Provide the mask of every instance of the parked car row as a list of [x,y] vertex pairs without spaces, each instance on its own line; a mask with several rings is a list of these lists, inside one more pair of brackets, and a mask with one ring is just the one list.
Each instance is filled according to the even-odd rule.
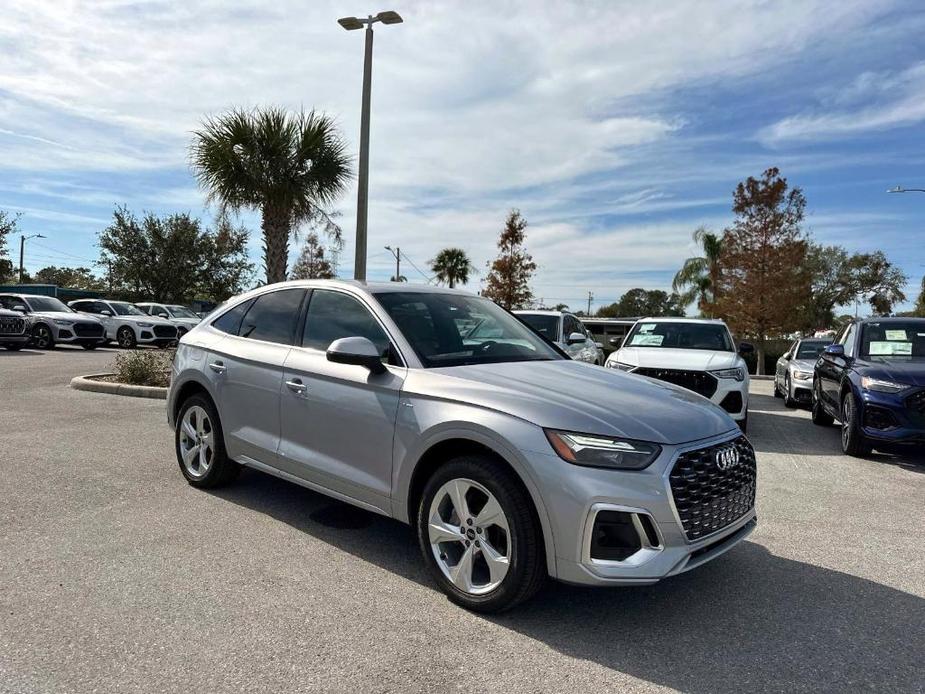
[[[565,348],[573,331],[564,319],[546,320],[545,336],[483,297],[436,287],[312,280],[269,285],[234,298],[181,339],[173,365],[167,405],[179,469],[191,486],[211,487],[232,481],[242,466],[252,467],[414,526],[426,566],[450,599],[470,609],[489,612],[508,608],[534,595],[546,577],[587,585],[643,585],[690,570],[728,551],[755,529],[756,458],[753,448],[726,410],[678,385],[571,359]],[[616,353],[632,371],[647,362],[641,349],[673,351],[676,359],[690,359],[689,351],[703,350],[701,368],[715,381],[745,382],[747,377],[725,326],[717,322],[666,322],[642,320],[630,335],[630,352]]]
[[[74,344],[90,350],[112,342],[129,349],[141,345],[165,347],[174,343],[199,322],[199,318],[183,306],[145,302],[141,304],[105,299],[80,299],[65,304],[55,297],[27,294],[0,293],[0,307],[4,312],[4,319],[0,324],[0,344],[8,349],[16,349],[29,344],[39,349],[52,349],[59,344]],[[25,330],[25,340],[18,331]]]

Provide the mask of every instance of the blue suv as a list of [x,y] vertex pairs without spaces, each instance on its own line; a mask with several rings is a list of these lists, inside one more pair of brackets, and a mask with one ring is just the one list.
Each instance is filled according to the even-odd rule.
[[920,452],[925,450],[925,318],[896,318],[858,319],[844,328],[834,343],[824,350],[814,367],[812,420],[815,424],[825,426],[839,420],[842,430],[842,448],[847,455],[865,456],[874,448],[902,446]]

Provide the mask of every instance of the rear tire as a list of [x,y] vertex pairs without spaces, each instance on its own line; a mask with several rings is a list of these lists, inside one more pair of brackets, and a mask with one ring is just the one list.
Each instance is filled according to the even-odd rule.
[[[509,609],[533,596],[541,587],[547,575],[543,539],[529,496],[512,473],[489,458],[478,456],[462,456],[452,460],[437,469],[427,482],[420,499],[417,516],[417,533],[424,560],[438,585],[452,602],[471,610],[484,613],[495,613]],[[457,503],[464,508],[457,510]]]
[[860,429],[860,424],[858,417],[857,405],[850,389],[844,395],[842,401],[842,409],[841,434],[843,453],[853,457],[864,457],[870,455],[872,448],[868,441]]
[[124,325],[117,331],[117,342],[119,346],[124,349],[134,349],[137,345],[136,337],[133,329]]
[[826,412],[822,404],[821,397],[819,390],[818,382],[814,384],[812,404],[812,414],[811,419],[814,424],[820,426],[832,426],[834,422],[834,418]]
[[223,439],[223,433],[217,411],[210,399],[200,394],[191,396],[182,403],[176,422],[175,439],[175,451],[180,470],[190,485],[199,488],[211,488],[226,484],[236,478],[240,472],[240,465],[227,457]]

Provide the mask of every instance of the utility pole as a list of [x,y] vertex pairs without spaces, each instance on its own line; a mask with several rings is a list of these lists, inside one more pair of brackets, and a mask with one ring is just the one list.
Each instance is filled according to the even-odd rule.
[[35,234],[29,236],[21,235],[19,267],[19,284],[23,284],[24,280],[24,245],[26,240],[34,238],[47,238],[40,234]]
[[361,113],[360,148],[358,170],[357,218],[354,279],[366,281],[367,237],[368,180],[371,83],[373,37],[372,25],[377,22],[385,24],[395,24],[404,21],[395,11],[385,11],[375,16],[369,15],[365,20],[354,17],[341,18],[337,22],[348,31],[359,29],[365,25],[365,45]]
[[588,302],[587,315],[590,316],[591,314],[591,306],[593,298],[593,293],[590,291],[588,291]]
[[389,246],[385,246],[385,249],[390,251],[395,258],[396,262],[396,268],[395,275],[392,281],[401,282],[400,263],[401,259],[400,246],[393,249]]

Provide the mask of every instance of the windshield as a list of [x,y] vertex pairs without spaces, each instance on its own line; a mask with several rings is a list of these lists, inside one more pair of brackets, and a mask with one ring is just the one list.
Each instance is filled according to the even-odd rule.
[[925,320],[909,320],[907,321],[872,322],[863,325],[861,345],[861,358],[877,360],[906,360],[925,357]]
[[541,314],[528,314],[518,313],[517,317],[529,325],[536,331],[548,339],[554,342],[558,340],[558,327],[560,316]]
[[694,349],[718,351],[735,351],[727,328],[722,324],[641,321],[635,324],[623,346],[628,347],[644,347]]
[[402,332],[426,368],[519,361],[555,360],[564,358],[513,316],[487,299],[454,294],[405,292],[385,292],[374,295]]
[[111,306],[117,315],[134,315],[145,316],[146,314],[134,305],[126,302],[109,302]]
[[199,319],[198,316],[187,308],[180,305],[167,305],[166,308],[173,317]]
[[72,310],[59,300],[53,297],[35,296],[25,298],[30,310],[37,312],[47,311],[62,312],[72,312]]
[[822,341],[803,341],[799,344],[795,358],[799,360],[816,360],[821,354],[826,346],[832,343],[829,339]]

